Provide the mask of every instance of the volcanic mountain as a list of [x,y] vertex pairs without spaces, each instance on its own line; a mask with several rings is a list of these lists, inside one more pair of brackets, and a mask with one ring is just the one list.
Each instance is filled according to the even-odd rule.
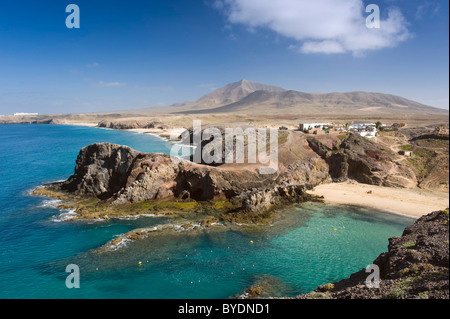
[[402,97],[388,94],[368,92],[326,93],[306,93],[293,90],[286,90],[279,87],[256,83],[246,80],[229,84],[206,95],[195,101],[176,104],[166,108],[164,113],[192,114],[209,113],[223,113],[294,114],[315,114],[319,113],[326,114],[399,114],[412,115],[416,114],[425,115],[429,114],[438,115],[447,115],[449,111],[425,105]]

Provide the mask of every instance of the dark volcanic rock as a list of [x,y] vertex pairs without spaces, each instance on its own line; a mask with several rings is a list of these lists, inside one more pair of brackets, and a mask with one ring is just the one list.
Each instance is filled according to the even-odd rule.
[[80,151],[76,161],[75,173],[60,187],[64,190],[80,194],[90,194],[104,198],[108,198],[125,186],[128,178],[131,166],[139,153],[126,146],[122,146],[106,143],[100,143],[87,146]]
[[[315,173],[319,176],[318,181],[322,181],[324,173],[321,169],[314,173],[314,161],[306,166],[302,165],[279,174],[267,175],[260,175],[257,169],[228,170],[193,163],[159,153],[155,154],[141,153],[128,147],[106,143],[89,145],[80,151],[76,163],[75,173],[66,181],[61,184],[60,189],[78,195],[86,195],[95,196],[111,204],[117,205],[158,199],[209,201],[226,200],[231,201],[243,211],[255,214],[264,214],[266,209],[278,204],[301,201],[306,198],[305,190],[316,185],[313,177]],[[309,169],[309,173],[303,171]]]
[[[184,168],[186,162],[179,160],[174,162],[169,155],[159,153],[149,154],[136,151],[128,147],[107,143],[88,145],[80,151],[76,163],[75,173],[65,182],[61,186],[62,190],[81,195],[93,195],[101,199],[113,200],[115,204],[136,202],[173,196],[171,188],[171,183]],[[168,181],[169,185],[165,185]]]
[[414,173],[409,167],[398,163],[394,159],[390,151],[379,146],[368,139],[355,134],[351,133],[337,145],[331,148],[319,139],[315,137],[308,137],[307,140],[311,149],[324,159],[329,167],[329,173],[334,182],[343,182],[349,179],[368,184],[391,187],[415,187],[417,183]]

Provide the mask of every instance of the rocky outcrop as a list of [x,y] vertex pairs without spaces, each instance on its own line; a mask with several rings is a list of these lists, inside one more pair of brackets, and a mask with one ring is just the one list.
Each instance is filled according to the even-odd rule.
[[97,126],[102,128],[106,128],[122,130],[131,129],[136,129],[145,128],[152,129],[154,128],[162,130],[168,129],[168,126],[163,123],[158,121],[138,120],[118,120],[116,121],[104,120],[99,122]]
[[340,140],[336,140],[330,145],[327,140],[323,141],[315,137],[308,137],[307,140],[310,147],[325,160],[329,167],[329,174],[334,182],[343,182],[350,179],[363,183],[374,185],[392,187],[402,187],[407,188],[417,186],[417,181],[414,172],[406,165],[395,161],[392,152],[357,134],[351,133]]
[[310,294],[299,296],[300,299],[322,298],[343,299],[410,299],[414,298],[433,299],[449,299],[449,214],[448,210],[434,212],[417,220],[412,226],[406,228],[401,237],[394,237],[389,240],[388,252],[382,254],[372,263],[380,268],[380,288],[368,288],[365,283],[369,274],[364,269],[337,283],[324,285]]
[[307,194],[306,190],[313,188],[309,185],[289,185],[263,189],[256,189],[245,191],[233,199],[239,208],[222,214],[221,216],[222,220],[238,223],[244,223],[253,222],[255,223],[268,221],[277,216],[277,214],[267,209],[273,207],[283,207],[289,204],[310,201],[321,201],[322,199]]
[[68,180],[61,185],[61,189],[81,195],[92,195],[104,199],[110,198],[114,194],[126,186],[130,173],[130,169],[140,153],[128,147],[115,145],[107,143],[100,144],[94,144],[81,149],[76,161],[75,174],[71,176]]
[[423,189],[427,189],[448,192],[449,190],[449,134],[425,134],[416,136],[410,139],[405,147],[412,152],[412,156],[407,159],[412,166],[416,174],[418,182],[418,186]]
[[284,282],[279,278],[266,274],[261,275],[256,275],[252,280],[253,282],[251,286],[243,291],[231,297],[231,298],[236,299],[263,299],[283,296],[285,294],[292,288],[288,284]]
[[[104,143],[100,143],[87,146],[81,150],[76,161],[75,173],[66,181],[59,185],[61,190],[78,196],[90,196],[101,200],[103,204],[117,206],[154,200],[191,201],[228,201],[232,210],[227,214],[222,214],[223,219],[233,221],[238,220],[242,222],[247,215],[251,217],[251,221],[257,221],[260,217],[267,219],[267,210],[276,205],[302,201],[308,198],[304,191],[316,185],[312,177],[314,170],[307,172],[297,172],[306,168],[300,165],[281,170],[279,174],[267,175],[260,175],[258,169],[250,170],[222,169],[193,163],[161,153],[152,154],[138,152],[126,146]],[[319,170],[320,180],[325,177],[323,170]]]
[[20,117],[17,119],[14,118],[10,116],[6,119],[0,120],[0,124],[54,124],[52,125],[61,124],[67,124],[67,121],[63,119],[52,118],[48,118],[48,116],[43,116],[45,118],[40,118],[41,116],[30,116],[28,119],[23,117]]
[[242,199],[242,208],[251,211],[258,211],[262,210],[266,207],[272,205],[283,202],[286,198],[290,201],[294,201],[301,202],[306,200],[305,190],[312,188],[305,185],[291,185],[289,186],[282,186],[268,189],[260,190],[256,190],[256,189],[242,193],[239,197],[243,198]]

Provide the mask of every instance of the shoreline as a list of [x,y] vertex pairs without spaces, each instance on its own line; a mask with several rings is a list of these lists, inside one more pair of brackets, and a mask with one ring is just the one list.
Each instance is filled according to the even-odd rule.
[[81,126],[94,127],[98,127],[98,124],[96,123],[80,122],[75,122],[71,123],[58,123],[54,125],[66,125]]
[[[168,129],[164,130],[156,129],[146,129],[138,128],[136,129],[126,129],[122,130],[125,131],[140,134],[145,134],[157,137],[165,141],[172,143],[179,143],[179,141],[172,139],[171,140],[171,136],[179,136],[185,130],[183,129]],[[117,129],[113,129],[111,130],[115,130]]]
[[359,183],[350,181],[351,182],[324,184],[318,185],[312,190],[306,193],[318,196],[323,196],[326,203],[349,205],[372,208],[394,214],[401,215],[418,219],[432,211],[445,210],[449,205],[449,193],[425,190],[417,188],[411,189],[393,188]]
[[[158,129],[145,129],[141,128],[131,129],[119,129],[103,127],[98,126],[98,123],[78,122],[74,122],[72,123],[66,123],[54,124],[56,125],[60,125],[79,126],[95,128],[109,130],[122,131],[134,133],[139,134],[145,134],[153,136],[158,138],[165,142],[173,144],[181,144],[179,141],[173,140],[169,137],[173,134],[174,136],[179,133],[177,136],[181,134],[185,129],[168,129],[164,130]],[[186,145],[187,146],[192,148],[192,146]]]

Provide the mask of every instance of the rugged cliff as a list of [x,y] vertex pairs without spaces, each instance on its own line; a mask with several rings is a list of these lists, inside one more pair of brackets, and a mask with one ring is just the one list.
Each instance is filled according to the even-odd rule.
[[352,133],[348,135],[343,135],[336,138],[324,136],[318,137],[311,136],[307,138],[310,147],[325,160],[329,167],[329,173],[334,182],[342,182],[351,179],[367,184],[391,187],[407,187],[414,188],[417,184],[416,176],[410,166],[402,162],[395,159],[395,155],[392,151],[381,146],[366,138],[362,137],[357,134]]
[[145,119],[134,119],[126,120],[122,119],[120,120],[103,120],[98,123],[98,127],[122,130],[131,129],[147,128],[151,129],[156,128],[162,130],[169,128],[167,125],[159,121],[150,120],[143,118]]
[[[66,181],[47,186],[35,191],[36,194],[52,196],[75,202],[73,206],[79,214],[85,211],[84,217],[101,218],[105,215],[111,215],[111,210],[119,211],[128,205],[146,202],[160,203],[177,202],[210,202],[215,207],[227,208],[221,210],[223,220],[243,222],[247,221],[256,222],[267,219],[269,210],[276,205],[301,201],[311,198],[304,192],[327,178],[327,171],[320,161],[310,162],[309,166],[293,166],[287,169],[282,163],[280,172],[270,175],[260,175],[257,168],[252,169],[232,167],[217,168],[190,162],[161,153],[152,154],[138,152],[128,147],[106,143],[88,145],[81,150],[76,161],[75,173]],[[215,205],[219,201],[222,205]]]
[[[106,143],[101,143],[88,146],[81,150],[76,162],[75,173],[65,182],[61,184],[61,189],[81,195],[94,195],[101,199],[111,200],[115,203],[128,202],[138,202],[151,199],[160,199],[170,197],[198,200],[212,200],[229,199],[250,191],[277,189],[283,185],[287,187],[287,181],[291,174],[260,175],[256,170],[239,170],[219,169],[186,161],[160,153],[140,153],[128,147]],[[303,181],[297,180],[296,185]]]

